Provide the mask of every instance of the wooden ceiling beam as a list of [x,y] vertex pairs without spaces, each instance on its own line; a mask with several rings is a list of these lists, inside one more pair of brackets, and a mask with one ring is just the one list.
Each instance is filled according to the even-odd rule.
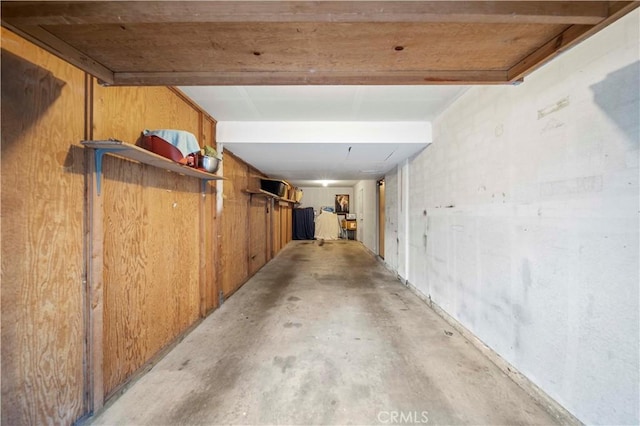
[[597,25],[573,25],[571,26],[509,69],[508,76],[508,81],[517,81],[522,80],[525,76],[549,61],[559,54],[589,37],[612,23],[621,17],[640,6],[640,2],[636,1],[617,1],[609,4],[607,13],[608,17]]
[[375,72],[363,70],[359,71],[340,72],[322,71],[294,72],[277,71],[265,72],[159,72],[115,73],[113,85],[155,86],[160,85],[176,86],[203,85],[436,85],[453,84],[460,85],[483,84],[504,84],[509,83],[506,71],[488,71],[484,70],[472,71],[399,71]]
[[114,79],[114,73],[106,67],[58,38],[41,27],[37,26],[29,26],[17,28],[12,25],[2,21],[2,25],[15,33],[72,64],[85,71],[108,83],[112,83]]
[[1,5],[3,20],[18,25],[45,25],[110,24],[147,23],[213,22],[443,22],[577,24],[594,25],[607,18],[608,2],[604,1],[153,1],[123,2],[119,1],[25,2],[3,1]]
[[[515,83],[554,56],[590,36],[639,6],[640,1],[304,1],[226,1],[86,1],[52,2],[6,1],[0,2],[2,25],[111,85],[273,85],[296,84],[314,85],[345,84],[398,85],[443,84],[496,84]],[[368,23],[375,29],[366,35],[373,45],[379,39],[383,21],[387,32],[387,48],[401,51],[414,43],[426,55],[435,55],[432,61],[423,63],[403,54],[384,55],[382,63],[374,64],[369,56],[361,55],[354,60],[349,50],[354,45],[354,26],[345,23]],[[256,37],[249,29],[267,27],[269,23],[289,23],[296,30],[293,41],[288,33],[276,40],[273,30],[257,37],[263,43],[277,42],[271,51],[285,52],[287,56],[270,62],[266,55],[261,67],[252,56],[261,56],[261,50],[253,47]],[[225,26],[207,24],[224,23],[238,28],[225,40],[223,31],[211,40],[211,50],[204,44],[192,52],[187,51],[195,43],[193,38],[167,38],[161,36],[183,26],[183,34],[190,34],[199,27],[218,29]],[[150,46],[156,45],[158,54],[142,64],[134,64],[141,56],[128,46],[135,39],[127,38],[121,30],[143,31]],[[300,22],[331,27],[328,32],[334,34],[338,26],[345,32],[326,40],[316,34],[302,34]],[[439,43],[420,42],[416,32],[406,30],[412,26],[436,31]],[[323,52],[324,71],[309,71],[309,64],[319,61],[318,52]],[[248,62],[238,56],[237,46],[241,47],[255,62]],[[504,24],[497,37],[485,29],[498,27],[498,23]],[[209,66],[201,60],[217,57],[215,64]],[[209,32],[201,30],[197,41],[205,40]],[[463,43],[465,55],[452,54]],[[180,59],[180,66],[166,66],[168,61]],[[502,62],[485,61],[493,55],[503,58]],[[174,67],[185,72],[167,72]]]

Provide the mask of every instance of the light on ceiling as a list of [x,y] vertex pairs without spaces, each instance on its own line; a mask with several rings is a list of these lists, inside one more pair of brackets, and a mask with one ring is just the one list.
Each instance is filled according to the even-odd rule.
[[328,187],[329,184],[334,183],[334,181],[328,180],[320,180],[316,182],[320,183],[323,187]]

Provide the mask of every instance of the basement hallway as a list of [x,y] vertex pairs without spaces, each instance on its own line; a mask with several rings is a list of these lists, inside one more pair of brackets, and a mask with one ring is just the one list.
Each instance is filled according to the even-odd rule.
[[88,423],[96,425],[331,424],[488,424],[494,425],[554,424],[559,421],[545,410],[406,287],[358,242],[340,240],[321,243],[317,241],[295,241],[290,244],[123,394]]

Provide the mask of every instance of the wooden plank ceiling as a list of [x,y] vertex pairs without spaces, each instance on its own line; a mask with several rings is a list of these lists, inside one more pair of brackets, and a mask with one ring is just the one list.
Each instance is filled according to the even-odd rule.
[[275,85],[290,84],[317,85],[342,84],[405,85],[428,84],[496,84],[517,82],[537,67],[559,53],[598,31],[638,6],[638,1],[259,1],[23,2],[3,1],[1,5],[3,25],[111,85]]

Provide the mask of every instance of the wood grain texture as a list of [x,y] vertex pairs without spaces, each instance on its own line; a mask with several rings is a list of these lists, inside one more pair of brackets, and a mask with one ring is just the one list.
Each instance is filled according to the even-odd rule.
[[224,173],[227,180],[223,184],[223,191],[222,234],[221,259],[222,269],[222,291],[225,296],[229,295],[242,285],[249,275],[248,248],[249,230],[247,226],[248,218],[248,208],[249,196],[242,191],[248,185],[248,168],[246,164],[229,152],[225,150],[224,163]]
[[[87,312],[85,316],[87,331],[86,363],[85,372],[87,395],[87,404],[89,412],[95,412],[103,407],[105,400],[103,363],[104,355],[104,218],[103,197],[98,194],[98,178],[96,172],[96,152],[92,150],[87,150],[85,157],[87,164],[87,231],[86,236],[87,258],[87,284],[86,289]],[[93,80],[89,77],[87,84],[89,95],[86,102],[92,102],[86,107],[88,111],[93,111],[92,104]]]
[[271,203],[268,198],[259,196],[252,196],[250,204],[249,218],[251,239],[250,240],[249,265],[249,275],[253,275],[267,262],[266,255],[268,243],[269,233],[267,226],[267,203]]
[[280,245],[283,249],[292,239],[292,211],[293,209],[291,203],[285,202],[280,201]]
[[113,83],[114,79],[114,73],[109,69],[66,43],[39,26],[29,26],[20,28],[9,26],[9,28],[37,45],[45,49],[49,49],[60,54],[60,56],[70,63],[106,82]]
[[260,178],[267,177],[263,173],[248,164],[231,152],[225,150],[224,159],[224,175],[227,180],[223,181],[224,197],[221,223],[222,229],[222,242],[220,250],[220,259],[222,271],[221,288],[225,296],[232,294],[268,261],[268,251],[271,236],[270,215],[267,211],[267,206],[272,204],[270,199],[263,196],[252,196],[246,190],[260,188]]
[[[200,260],[199,225],[200,181],[152,167],[112,157],[105,157],[103,167],[104,241],[104,376],[105,396],[109,394],[154,355],[197,320],[200,314]],[[114,138],[135,142],[143,129],[177,128],[199,135],[200,131],[199,113],[167,88],[106,88],[95,84],[94,89],[94,139]]]
[[[78,142],[86,138],[101,139],[116,138],[134,143],[144,128],[175,128],[191,131],[204,143],[215,145],[215,121],[170,88],[105,88],[72,66],[61,61],[2,28],[2,226],[2,422],[8,424],[72,424],[92,407],[99,408],[104,400],[156,354],[197,321],[198,317],[218,306],[218,293],[225,277],[221,262],[230,265],[226,270],[229,294],[249,278],[248,249],[256,249],[260,256],[252,260],[253,272],[266,263],[269,225],[265,201],[258,202],[250,222],[248,196],[241,191],[262,174],[231,154],[224,161],[234,179],[226,187],[229,228],[221,229],[216,196],[217,184],[206,184],[203,195],[199,180],[123,159],[104,156],[102,196],[93,195],[92,161]],[[85,220],[85,175],[88,171],[90,203]],[[40,152],[39,162],[26,161],[25,153]],[[90,283],[85,294],[85,273],[99,273],[100,277],[89,276]],[[224,251],[220,247],[222,236],[231,242]],[[85,241],[84,222],[91,231]],[[252,229],[256,240],[248,240]]]
[[[343,1],[336,2],[255,1],[167,2],[38,2],[2,2],[2,23],[112,85],[170,85],[395,84],[508,84],[528,74],[558,53],[600,30],[640,5],[630,1]],[[545,43],[553,40],[552,47],[560,38],[567,41],[555,50]]]
[[271,236],[272,240],[272,257],[276,256],[282,247],[281,240],[281,211],[279,202],[275,201],[273,204],[272,221],[272,232]]
[[[128,24],[123,32],[120,24],[62,25],[46,26],[47,31],[64,40],[79,51],[93,51],[92,58],[98,62],[109,64],[109,68],[116,73],[149,72],[149,63],[156,64],[152,72],[256,72],[277,70],[281,73],[314,70],[318,72],[367,72],[508,70],[511,66],[567,28],[567,24],[476,24],[454,23],[383,23],[171,23],[162,31],[157,31],[155,24]],[[393,49],[398,45],[405,47],[401,52]],[[176,50],[177,44],[185,47]]]
[[277,236],[279,243],[279,250],[281,250],[285,247],[286,243],[286,207],[287,207],[286,203],[277,202],[279,209],[279,215],[278,217],[279,221],[279,225],[278,227],[279,231],[279,235]]
[[292,216],[293,206],[292,204],[288,204],[287,208],[286,217],[287,222],[286,235],[286,244],[288,244],[291,240],[292,242]]
[[266,249],[266,260],[267,264],[274,256],[273,235],[274,229],[274,224],[273,220],[274,218],[273,207],[275,203],[275,199],[266,199],[267,207],[267,213],[265,217],[266,236],[267,242],[265,249]]
[[562,23],[595,24],[606,17],[606,1],[543,2],[527,1],[378,1],[305,2],[295,1],[218,1],[214,2],[186,1],[148,1],[143,3],[132,3],[124,7],[116,3],[106,2],[97,2],[88,6],[84,4],[58,4],[51,2],[35,6],[27,3],[3,5],[2,12],[4,18],[14,23],[35,25],[108,23],[127,24],[133,23],[222,22],[430,22],[543,23],[553,22]]
[[300,71],[239,71],[235,72],[219,71],[173,72],[122,72],[114,75],[114,85],[125,86],[156,86],[165,84],[176,85],[324,85],[416,85],[431,84],[435,85],[456,84],[462,85],[467,84],[506,84],[507,71],[493,70],[434,71],[430,70],[406,71],[372,71],[366,70],[357,72],[324,70],[320,71],[312,69]]
[[516,81],[522,78],[536,68],[542,65],[571,47],[606,27],[616,20],[640,6],[640,2],[613,1],[608,3],[607,18],[596,25],[572,25],[549,41],[528,55],[509,69],[507,78],[511,81]]
[[2,168],[1,172],[2,234],[2,314],[2,394],[1,423],[8,425],[45,424],[72,424],[85,412],[83,391],[84,319],[83,281],[84,277],[83,230],[84,184],[84,151],[78,144],[84,135],[84,73],[2,28]]
[[[269,209],[267,208],[271,203],[271,199],[259,196],[250,196],[249,217],[250,236],[249,253],[249,275],[255,274],[269,260],[267,257],[267,251],[270,244]],[[247,188],[260,188],[260,179],[268,177],[253,166],[248,165],[248,177]]]

